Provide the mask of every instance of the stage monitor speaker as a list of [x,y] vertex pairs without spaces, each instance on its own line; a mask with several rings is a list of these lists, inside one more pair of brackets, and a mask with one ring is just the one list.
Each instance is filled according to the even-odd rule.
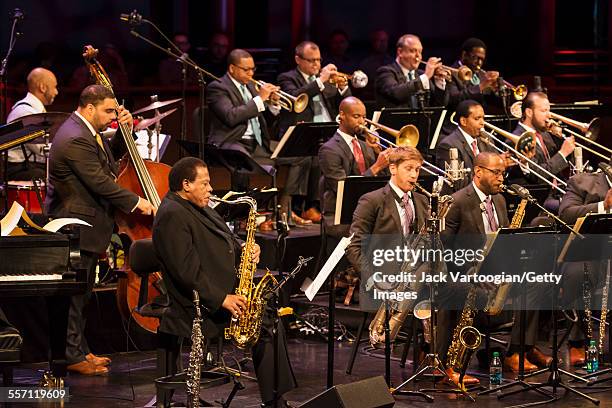
[[300,406],[302,408],[379,408],[394,407],[395,401],[390,392],[384,379],[382,376],[378,376],[351,383],[338,385],[331,388],[309,400]]

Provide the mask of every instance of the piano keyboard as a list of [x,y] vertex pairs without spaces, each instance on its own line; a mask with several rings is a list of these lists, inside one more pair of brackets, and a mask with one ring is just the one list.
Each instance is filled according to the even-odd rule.
[[31,281],[47,281],[62,280],[62,274],[12,274],[8,275],[2,274],[0,277],[0,282],[8,282]]

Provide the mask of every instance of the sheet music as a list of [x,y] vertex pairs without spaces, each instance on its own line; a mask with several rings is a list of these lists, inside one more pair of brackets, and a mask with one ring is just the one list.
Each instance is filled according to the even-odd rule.
[[[148,149],[149,137],[147,131],[144,129],[136,132],[137,138],[135,141],[138,151],[140,155],[143,159],[149,159],[153,161],[157,161],[157,150],[156,146],[157,140],[157,135],[154,131],[151,138],[152,147],[151,148],[151,153],[149,156],[149,147]],[[166,134],[160,133],[159,138],[159,148],[160,158],[162,157],[169,142],[170,136]]]
[[280,153],[282,149],[293,132],[296,126],[294,125],[289,127],[277,145],[274,151],[271,156],[271,159],[276,159]]
[[351,234],[351,236],[342,238],[318,274],[314,281],[305,281],[301,288],[305,293],[308,299],[312,301],[327,278],[343,256],[348,245],[349,245],[354,234]]
[[345,180],[343,179],[344,180],[339,180],[337,186],[336,205],[334,219],[334,225],[338,225],[340,224],[342,208],[344,190],[344,186]]
[[441,111],[441,112],[439,120],[436,126],[436,128],[432,137],[431,143],[429,148],[431,149],[435,149],[440,132],[442,128],[447,111],[446,109],[445,109]]
[[91,227],[92,225],[84,221],[77,218],[59,218],[48,222],[43,228],[34,223],[25,210],[16,200],[12,205],[9,211],[4,218],[0,220],[1,232],[0,236],[19,235],[25,234],[22,229],[17,226],[21,218],[31,227],[39,231],[56,232],[65,225],[74,224],[83,225]]

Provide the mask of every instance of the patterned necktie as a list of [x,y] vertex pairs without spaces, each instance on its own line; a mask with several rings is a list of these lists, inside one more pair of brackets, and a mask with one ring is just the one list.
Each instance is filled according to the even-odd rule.
[[[261,130],[258,118],[254,117],[249,120],[253,134],[258,144],[261,146],[262,144]],[[240,87],[244,102],[247,103],[253,98],[248,90],[246,85],[241,85]]]
[[414,218],[414,214],[410,200],[410,196],[406,192],[402,198],[402,206],[404,210],[404,227],[403,225],[404,233],[404,237],[410,233],[411,227]]
[[[332,121],[321,99],[321,95],[318,93],[312,97],[313,104],[312,105],[314,113],[313,122],[327,122]],[[312,74],[308,79],[308,83],[314,82],[317,78]]]
[[365,161],[361,147],[357,139],[353,137],[352,141],[353,149],[353,154],[357,163],[359,170],[360,174],[362,175],[366,172],[366,168]]
[[[410,100],[411,108],[415,109],[419,107],[418,106],[417,98],[415,94],[413,94],[412,96],[411,94]],[[408,82],[412,81],[416,79],[415,72],[416,71],[408,71],[407,76],[407,78]]]
[[477,140],[474,139],[471,144],[471,146],[474,158],[478,155],[478,153]]
[[544,156],[547,161],[550,160],[550,155],[548,150],[544,142],[542,135],[538,132],[535,133],[538,140],[541,148],[543,152]]
[[497,231],[498,227],[497,221],[496,221],[494,213],[492,200],[490,196],[488,196],[485,201],[485,206],[486,214],[488,221],[490,229],[493,232]]

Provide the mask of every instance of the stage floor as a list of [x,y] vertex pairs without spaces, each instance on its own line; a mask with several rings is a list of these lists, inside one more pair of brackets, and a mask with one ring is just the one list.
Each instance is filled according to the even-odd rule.
[[[111,354],[113,361],[111,373],[103,377],[87,377],[71,375],[66,379],[66,384],[69,388],[71,399],[65,406],[94,408],[101,407],[136,407],[151,406],[155,391],[153,380],[156,375],[155,352],[131,352]],[[301,403],[323,391],[326,379],[326,344],[318,340],[289,339],[289,349],[293,367],[300,387],[285,395],[290,402]],[[435,395],[435,405],[429,404],[417,398],[398,396],[395,407],[494,407],[507,406],[537,401],[541,399],[541,395],[532,392],[506,398],[499,402],[495,395],[476,397],[476,405],[462,398],[439,394]],[[384,374],[384,359],[359,352],[352,375],[345,374],[346,365],[350,355],[351,343],[345,342],[336,344],[335,383],[340,384]],[[231,406],[235,407],[256,408],[260,403],[257,385],[253,380],[242,379],[246,389],[238,392]],[[33,365],[16,370],[14,382],[18,385],[35,385],[41,375],[36,371],[43,365]],[[586,390],[589,394],[601,400],[601,407],[612,406],[612,381],[602,384],[604,387]],[[558,390],[560,400],[554,403],[556,407],[587,407],[593,405],[575,395],[564,395],[564,390]],[[202,390],[202,398],[210,402],[226,398],[231,389],[231,383],[214,388]],[[403,370],[398,365],[396,352],[392,364],[392,382],[396,386],[412,374],[412,366],[408,363]],[[59,407],[59,404],[20,404],[12,405],[17,408],[29,406]],[[242,357],[239,351],[226,356],[226,362],[231,365],[232,357]],[[418,386],[430,388],[431,382],[422,380]],[[248,364],[244,370],[252,375],[252,365]],[[178,401],[184,401],[184,396],[180,393],[174,398]],[[534,381],[545,381],[545,376],[535,377]],[[484,375],[482,383],[486,385],[488,381]],[[505,377],[510,378],[510,373],[504,373]],[[568,355],[563,355],[566,362]],[[184,354],[186,360],[189,354]]]

